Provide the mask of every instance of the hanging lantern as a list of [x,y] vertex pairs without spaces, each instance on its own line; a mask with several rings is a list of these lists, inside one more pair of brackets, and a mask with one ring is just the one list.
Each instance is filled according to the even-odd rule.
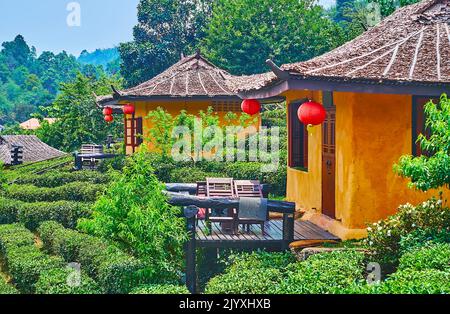
[[134,105],[130,104],[125,104],[122,109],[124,114],[128,114],[126,115],[133,114],[135,112],[135,108]]
[[300,121],[304,124],[308,126],[312,125],[313,126],[322,124],[326,118],[326,112],[323,106],[316,102],[310,101],[303,104],[302,104],[298,110],[298,117]]
[[108,116],[108,115],[112,115],[113,113],[113,109],[110,107],[105,107],[103,110],[103,115]]
[[112,123],[114,121],[114,117],[111,115],[105,115],[104,120],[108,123]]
[[261,108],[261,105],[259,101],[254,99],[247,99],[243,101],[241,107],[242,111],[250,115],[254,115],[260,112]]

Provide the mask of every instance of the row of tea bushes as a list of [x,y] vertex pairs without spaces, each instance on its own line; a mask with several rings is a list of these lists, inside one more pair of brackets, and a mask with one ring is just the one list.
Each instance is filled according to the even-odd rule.
[[73,182],[62,186],[53,188],[42,188],[31,185],[23,185],[15,184],[8,186],[8,187],[5,193],[6,197],[9,198],[26,202],[53,202],[61,200],[83,202],[94,202],[99,194],[103,193],[107,186],[103,184],[91,184],[83,182]]
[[[18,224],[0,225],[0,246],[3,262],[8,272],[12,278],[12,283],[23,293],[33,293],[37,292],[46,293],[63,293],[66,291],[71,294],[98,291],[96,284],[90,279],[85,276],[83,276],[79,286],[70,288],[67,284],[67,276],[65,287],[60,274],[63,273],[68,274],[69,270],[66,267],[66,262],[60,257],[54,256],[50,256],[41,251],[34,243],[34,235],[22,225]],[[53,290],[49,291],[46,287],[56,282],[55,278],[55,274],[59,274],[58,279],[61,285],[54,285]]]
[[98,238],[65,228],[61,225],[55,222],[49,221],[44,223],[38,228],[38,232],[44,245],[44,249],[52,254],[60,256],[67,262],[75,262],[80,263],[81,267],[87,274],[98,282],[104,293],[127,293],[132,289],[142,283],[145,283],[145,266],[142,262],[120,250],[115,246],[109,244]]
[[73,166],[69,164],[73,161],[73,156],[66,156],[54,159],[35,163],[26,163],[21,165],[15,166],[10,168],[11,171],[7,171],[6,174],[9,181],[13,181],[25,175],[36,173],[50,169],[54,167],[58,167],[59,171],[66,171],[70,170]]
[[0,224],[10,224],[18,222],[24,224],[27,229],[34,230],[44,221],[53,220],[58,222],[68,228],[75,228],[79,218],[86,218],[91,216],[91,205],[86,203],[66,201],[28,203],[11,199],[1,198],[0,196]]
[[190,294],[190,293],[186,287],[187,286],[183,286],[168,284],[155,284],[153,285],[146,285],[140,286],[134,289],[129,293],[132,294],[173,294],[171,295],[180,294]]
[[95,171],[86,171],[66,172],[54,170],[44,174],[38,175],[34,174],[24,175],[17,179],[14,183],[22,185],[33,185],[39,187],[46,187],[50,188],[59,187],[66,184],[74,182],[84,182],[94,184],[105,184],[109,182],[109,176]]
[[19,292],[16,288],[9,284],[4,281],[3,278],[0,277],[0,295],[6,295],[15,294],[19,294]]

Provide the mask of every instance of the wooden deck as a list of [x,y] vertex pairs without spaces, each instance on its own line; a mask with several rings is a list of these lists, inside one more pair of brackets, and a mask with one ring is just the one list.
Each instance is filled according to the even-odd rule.
[[[212,223],[212,232],[211,235],[204,220],[197,221],[196,244],[198,247],[231,248],[250,248],[248,249],[263,248],[277,250],[282,250],[285,244],[283,240],[283,220],[271,220],[266,223],[263,232],[259,225],[251,225],[251,232],[245,232],[241,229],[239,235],[232,235],[223,233],[218,223]],[[295,221],[294,228],[294,241],[303,240],[335,240],[339,241],[339,238],[324,230],[310,222],[306,221]]]

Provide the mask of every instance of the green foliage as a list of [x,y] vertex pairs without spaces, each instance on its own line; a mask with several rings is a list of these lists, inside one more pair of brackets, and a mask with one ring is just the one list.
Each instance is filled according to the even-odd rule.
[[0,295],[8,295],[19,294],[19,292],[16,288],[11,285],[6,283],[3,278],[0,277]]
[[95,184],[105,184],[109,182],[109,178],[108,176],[95,171],[85,171],[67,172],[63,172],[56,170],[39,175],[33,174],[27,175],[23,175],[15,181],[15,184],[28,184],[33,185],[39,187],[50,187],[48,188],[58,187],[69,183],[76,182],[83,182]]
[[292,255],[288,253],[271,253],[259,252],[250,254],[232,255],[230,258],[231,265],[226,269],[224,274],[219,275],[211,279],[207,284],[205,289],[205,293],[210,294],[262,294],[273,293],[273,288],[282,281],[284,269],[293,261]]
[[166,201],[166,197],[162,192],[163,186],[157,179],[144,151],[131,156],[122,172],[115,174],[106,194],[97,201],[93,208],[93,219],[80,219],[79,225],[80,229],[90,234],[118,242],[125,248],[134,254],[147,261],[155,278],[170,280],[177,278],[178,272],[182,270],[183,262],[183,245],[187,237],[184,221],[180,214],[180,209],[169,205]]
[[207,58],[219,66],[224,68],[237,75],[244,74],[262,73],[267,71],[265,60],[271,57],[277,64],[282,64],[307,60],[315,56],[320,55],[344,43],[345,39],[343,29],[326,16],[324,9],[314,1],[310,0],[293,1],[289,0],[217,0],[213,6],[212,17],[206,28],[206,35],[202,42],[202,50]]
[[398,269],[401,270],[411,269],[415,270],[420,271],[428,269],[434,269],[449,272],[450,274],[450,243],[442,243],[438,244],[430,244],[426,246],[418,248],[406,253],[401,257]]
[[57,97],[52,106],[45,108],[47,115],[57,119],[55,123],[49,124],[44,122],[41,127],[36,131],[36,135],[42,140],[51,146],[68,152],[72,152],[80,148],[83,143],[95,143],[100,144],[104,142],[109,134],[117,137],[123,133],[122,122],[120,119],[111,124],[105,123],[103,114],[95,105],[94,93],[98,95],[111,94],[111,85],[121,88],[121,80],[116,77],[112,77],[102,76],[97,79],[78,74],[74,80],[60,84],[60,92]]
[[[374,256],[377,261],[389,268],[398,264],[398,260],[404,250],[408,250],[408,246],[416,246],[415,240],[422,242],[424,238],[440,234],[439,238],[450,239],[449,235],[450,229],[450,208],[443,206],[441,200],[432,199],[416,206],[409,204],[401,206],[396,214],[386,219],[369,226],[368,231],[368,236],[365,242],[368,246],[375,254]],[[401,239],[412,235],[415,235],[407,241]],[[419,234],[417,230],[423,230]],[[404,244],[402,249],[401,243]]]
[[53,188],[40,188],[33,185],[9,185],[5,195],[9,198],[27,202],[52,202],[62,200],[81,202],[94,202],[101,193],[105,190],[106,186],[101,184],[88,184],[81,182],[73,182],[62,186]]
[[304,262],[291,264],[285,279],[279,285],[275,287],[275,293],[290,294],[319,294],[338,293],[342,290],[363,279],[364,261],[365,257],[363,253],[355,251],[336,251],[327,253],[313,255]]
[[384,285],[381,289],[382,293],[395,294],[450,294],[450,272],[432,269],[428,269],[420,271],[407,269],[409,270],[398,271],[387,279],[384,283]]
[[117,48],[110,48],[108,49],[97,49],[90,53],[85,50],[83,50],[77,60],[80,64],[87,65],[102,66],[104,70],[111,74],[115,74],[108,71],[108,67],[112,62],[116,62],[116,60],[120,61],[120,57],[119,52]]
[[173,294],[171,295],[180,294],[189,294],[189,292],[185,286],[180,286],[167,284],[165,285],[149,285],[141,286],[136,288],[131,291],[131,294]]
[[102,292],[97,283],[89,277],[82,272],[80,278],[76,278],[76,280],[79,280],[80,285],[76,285],[72,286],[68,284],[68,278],[76,276],[80,276],[77,272],[69,268],[64,269],[51,269],[47,271],[43,271],[40,275],[38,282],[36,284],[36,294],[58,294],[62,295],[71,294],[99,294]]
[[7,255],[10,250],[13,250],[19,247],[28,246],[32,246],[34,243],[34,235],[27,229],[23,225],[19,224],[11,224],[9,225],[0,225],[0,253],[3,255]]
[[428,138],[422,134],[417,138],[423,150],[428,152],[429,156],[422,156],[418,157],[408,156],[402,156],[398,164],[393,168],[396,172],[403,176],[411,179],[410,186],[418,189],[424,191],[446,187],[450,187],[450,100],[445,94],[441,96],[440,104],[435,104],[431,101],[425,105],[426,122],[426,126],[430,131],[432,135]]
[[210,13],[211,0],[141,0],[138,6],[138,19],[139,23],[134,29],[134,41],[121,44],[119,48],[122,60],[121,71],[126,80],[128,86],[134,86],[159,74],[178,61],[181,55],[193,52],[198,41],[203,35],[203,29]]
[[83,271],[84,271],[97,282],[105,293],[127,293],[134,287],[145,281],[146,275],[143,263],[137,259],[125,253],[114,245],[110,245],[107,241],[72,230],[66,229],[56,222],[45,222],[39,227],[38,232],[44,244],[44,248],[51,253],[60,256],[67,262],[76,262],[80,263]]
[[397,9],[397,5],[402,6],[404,6],[416,3],[422,1],[420,0],[400,0],[396,1],[390,0],[375,0],[373,1],[381,5],[381,12],[383,16],[387,16],[391,14]]
[[73,156],[66,156],[36,163],[25,163],[21,165],[11,167],[6,171],[3,172],[9,182],[12,182],[24,176],[41,172],[54,167],[59,168],[59,171],[66,171],[66,169],[57,166],[63,166],[68,164],[73,161]]
[[41,273],[48,270],[60,268],[64,266],[64,261],[60,258],[46,255],[33,245],[34,246],[25,246],[9,250],[6,256],[8,270],[13,278],[13,281],[19,290],[25,293],[33,293],[35,289],[35,285],[38,280]]
[[19,208],[22,204],[22,202],[14,200],[4,198],[0,197],[0,225],[3,224],[11,224],[17,222],[18,220],[17,215],[18,217]]

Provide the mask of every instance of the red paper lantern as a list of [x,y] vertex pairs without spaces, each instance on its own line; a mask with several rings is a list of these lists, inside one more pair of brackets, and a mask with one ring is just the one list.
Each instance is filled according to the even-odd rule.
[[260,112],[261,108],[261,105],[259,101],[254,99],[247,99],[243,101],[241,107],[243,112],[244,112],[250,115],[254,115]]
[[108,123],[112,123],[114,121],[114,117],[111,115],[105,115],[104,120]]
[[310,101],[301,105],[299,109],[298,110],[298,117],[301,122],[306,125],[319,125],[323,123],[326,118],[326,112],[323,106],[316,102]]
[[130,104],[125,104],[122,109],[124,114],[133,114],[135,112],[135,108],[134,105]]
[[108,115],[112,115],[113,113],[113,109],[109,107],[105,107],[103,110],[103,115],[108,116]]

